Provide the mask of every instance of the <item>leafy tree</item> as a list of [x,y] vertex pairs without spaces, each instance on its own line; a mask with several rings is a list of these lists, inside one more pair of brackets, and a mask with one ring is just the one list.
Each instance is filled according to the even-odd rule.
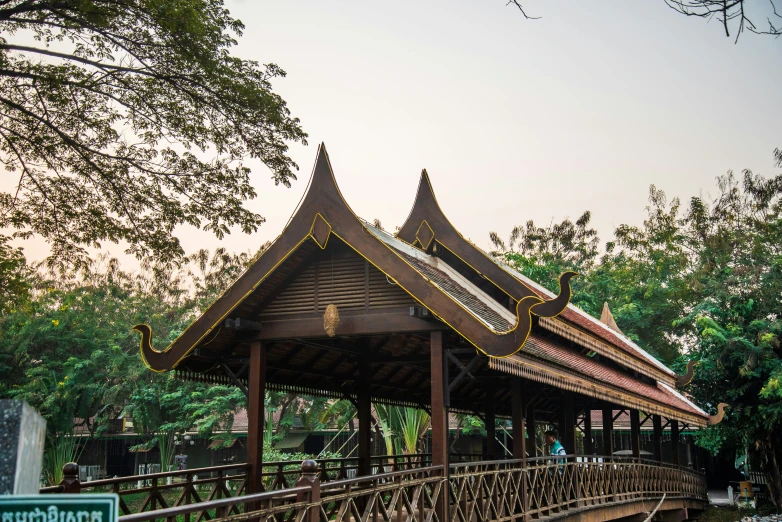
[[11,312],[17,307],[28,300],[30,295],[32,270],[28,265],[21,249],[9,246],[10,238],[0,234],[0,315]]
[[257,157],[270,169],[275,183],[289,186],[297,167],[288,155],[288,142],[306,142],[306,135],[281,98],[272,91],[272,80],[286,75],[281,68],[231,56],[231,50],[244,29],[241,22],[232,18],[221,0],[117,0],[63,1],[0,0],[0,161],[19,178],[13,193],[0,193],[0,228],[14,228],[19,238],[38,234],[51,244],[53,259],[86,262],[85,245],[98,247],[106,241],[129,243],[128,252],[171,262],[184,254],[172,230],[183,223],[211,231],[222,238],[234,225],[246,233],[255,232],[264,219],[244,207],[244,202],[256,196],[244,159]]
[[545,228],[536,226],[534,222],[530,220],[523,226],[514,227],[506,244],[495,231],[490,233],[490,239],[495,249],[492,254],[500,258],[535,281],[552,291],[557,292],[560,273],[570,270],[585,274],[593,267],[598,257],[599,238],[596,230],[590,227],[591,212],[586,211],[574,222],[566,218],[562,222],[552,224]]
[[[751,466],[766,473],[771,499],[777,507],[782,506],[782,387],[779,382],[782,377],[782,319],[780,315],[782,288],[782,175],[767,179],[746,170],[740,183],[731,173],[719,179],[719,194],[711,201],[692,197],[688,212],[682,223],[689,243],[697,249],[696,266],[689,281],[699,301],[680,322],[696,324],[698,337],[690,353],[700,362],[690,392],[704,404],[727,403],[731,405],[727,418],[714,429],[703,433],[698,443],[712,450],[723,448],[748,452]],[[782,167],[782,158],[776,150],[777,167]]]
[[[688,358],[699,361],[689,392],[708,409],[723,401],[731,405],[730,413],[722,423],[699,434],[698,443],[711,450],[748,451],[751,465],[766,473],[773,502],[782,507],[782,482],[779,471],[782,460],[782,318],[782,175],[767,179],[746,170],[740,180],[730,173],[717,179],[718,195],[712,200],[695,196],[684,209],[678,199],[668,200],[663,192],[651,186],[647,217],[641,226],[620,225],[600,260],[585,255],[588,235],[575,233],[568,224],[541,229],[530,223],[523,229],[515,229],[507,246],[493,233],[491,239],[498,248],[496,254],[519,270],[555,290],[555,275],[566,268],[582,272],[573,301],[597,318],[603,301],[610,301],[618,326],[640,345],[680,370]],[[774,151],[775,167],[782,167],[782,150]]]
[[523,227],[515,227],[506,243],[494,231],[489,236],[496,249],[493,254],[520,272],[557,293],[559,274],[572,269],[581,275],[572,282],[574,292],[570,301],[595,317],[600,317],[604,302],[609,304],[617,323],[625,335],[667,363],[674,363],[680,354],[682,336],[693,329],[681,324],[674,332],[672,324],[684,314],[687,307],[695,303],[684,276],[690,268],[689,246],[681,244],[682,235],[679,230],[680,204],[677,198],[668,203],[665,193],[651,186],[647,218],[641,227],[622,225],[616,229],[614,240],[606,244],[604,255],[599,256],[597,232],[589,226],[591,214],[588,210],[574,223],[567,219],[542,229],[530,221]]
[[[138,357],[138,338],[130,329],[138,322],[148,322],[164,339],[173,340],[210,299],[223,290],[222,286],[251,260],[251,254],[199,253],[200,258],[186,258],[187,264],[174,271],[170,266],[146,265],[138,274],[123,272],[115,259],[100,258],[89,267],[80,267],[55,274],[29,268],[20,252],[8,249],[1,252],[29,273],[29,295],[11,310],[0,313],[0,396],[23,399],[39,410],[47,420],[50,442],[45,453],[49,479],[56,482],[63,463],[76,458],[81,447],[72,443],[73,428],[84,428],[90,436],[100,435],[107,427],[108,421],[126,412],[138,417],[137,428],[150,436],[146,447],[161,445],[163,459],[168,462],[174,434],[195,428],[203,435],[230,429],[233,411],[245,404],[244,396],[237,388],[172,381],[173,375],[149,372]],[[199,269],[204,257],[209,268]],[[0,265],[9,266],[2,257]]]
[[693,250],[698,246],[688,244],[680,223],[681,202],[675,198],[669,202],[664,192],[651,185],[649,193],[649,204],[646,208],[647,217],[641,226],[620,225],[616,230],[614,240],[606,244],[606,252],[595,269],[586,276],[584,283],[586,289],[580,296],[580,306],[598,318],[604,302],[608,302],[617,323],[625,335],[668,364],[675,363],[687,341],[693,341],[694,330],[691,324],[681,323],[674,329],[674,324],[694,304],[697,297],[690,287],[688,275],[692,270]]

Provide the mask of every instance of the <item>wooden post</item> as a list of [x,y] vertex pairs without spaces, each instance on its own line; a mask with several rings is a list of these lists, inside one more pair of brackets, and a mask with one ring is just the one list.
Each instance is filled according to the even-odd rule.
[[631,444],[632,454],[635,459],[640,460],[640,415],[638,409],[630,409]]
[[262,463],[265,415],[264,409],[266,385],[266,349],[260,341],[252,341],[250,347],[250,357],[248,390],[249,394],[248,403],[248,412],[247,462],[249,466],[247,481],[247,494],[258,493],[264,490],[262,479]]
[[496,460],[497,456],[496,447],[497,447],[496,434],[496,422],[494,396],[494,386],[488,385],[487,398],[485,404],[485,418],[486,440],[486,456],[487,460]]
[[[430,335],[431,409],[432,457],[432,465],[437,466],[442,465],[444,477],[447,481],[449,476],[448,459],[448,435],[447,414],[444,402],[445,384],[443,374],[444,365],[442,331],[432,331]],[[448,520],[448,485],[444,484],[437,502],[435,508],[438,519],[443,522]]]
[[526,467],[526,430],[524,413],[523,408],[523,383],[520,377],[513,377],[511,383],[512,416],[513,456],[514,459],[522,459],[524,462],[523,466]]
[[559,434],[560,440],[565,449],[568,454],[575,454],[576,450],[575,425],[576,427],[575,408],[575,398],[572,393],[566,392],[563,399],[562,417],[559,429]]
[[613,426],[613,409],[609,406],[604,406],[602,410],[602,424],[603,446],[603,450],[604,456],[611,457],[613,454],[613,442],[612,438]]
[[594,454],[594,443],[592,433],[592,424],[591,413],[592,415],[591,405],[588,405],[584,411],[584,456],[590,456]]
[[653,435],[654,457],[657,462],[662,462],[662,420],[660,415],[653,415],[652,419],[653,425]]
[[526,408],[526,412],[527,444],[529,456],[531,458],[537,457],[537,444],[536,423],[535,408],[528,404]]
[[671,442],[672,462],[675,466],[680,464],[679,449],[679,424],[677,420],[670,419],[671,435]]
[[527,487],[528,475],[526,470],[527,466],[526,439],[526,430],[524,413],[524,392],[522,379],[518,377],[511,377],[511,384],[512,430],[513,441],[512,445],[513,459],[521,459],[521,467],[526,469],[522,473],[521,489],[520,493],[524,516],[522,520],[528,520],[529,502]]
[[63,473],[63,477],[59,483],[63,488],[62,493],[68,493],[72,494],[76,493],[80,493],[80,483],[78,475],[79,471],[78,464],[70,462],[63,465],[62,471]]
[[359,476],[367,476],[371,474],[371,450],[370,446],[371,434],[371,430],[370,369],[369,359],[363,356],[360,360],[358,395],[358,449],[359,455],[357,472]]
[[318,522],[320,519],[320,508],[317,504],[320,500],[320,481],[318,473],[318,463],[313,460],[304,460],[301,466],[301,475],[295,484],[295,487],[309,487],[311,491],[297,493],[297,502],[307,502],[313,506],[307,508],[306,516],[302,519],[302,522]]
[[[575,401],[575,394],[568,392],[564,392],[562,412],[562,419],[560,427],[560,440],[565,449],[566,453],[574,455],[577,453],[575,432],[576,428]],[[569,490],[565,492],[565,497],[569,500],[576,501],[576,505],[580,505],[580,487],[578,463],[577,458],[568,458],[567,461],[572,468],[572,475],[573,487],[572,496]]]

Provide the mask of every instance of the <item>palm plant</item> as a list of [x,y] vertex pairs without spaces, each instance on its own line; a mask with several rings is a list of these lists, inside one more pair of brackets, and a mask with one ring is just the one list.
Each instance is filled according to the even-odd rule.
[[430,417],[428,413],[420,409],[410,408],[395,407],[396,415],[398,419],[399,431],[403,445],[403,453],[408,454],[416,454],[423,439],[429,428],[430,422]]
[[80,455],[84,448],[84,445],[80,445],[77,437],[74,437],[72,433],[55,433],[48,438],[47,451],[45,452],[44,465],[44,474],[49,485],[57,485],[63,480],[63,467],[66,463],[73,462],[77,462]]

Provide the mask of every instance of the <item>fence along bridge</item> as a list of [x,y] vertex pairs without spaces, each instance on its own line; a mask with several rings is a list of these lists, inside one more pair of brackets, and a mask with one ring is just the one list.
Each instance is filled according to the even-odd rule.
[[307,460],[299,467],[289,462],[267,463],[262,477],[269,491],[246,495],[249,465],[242,464],[95,481],[79,484],[75,469],[69,469],[62,485],[43,489],[42,493],[115,492],[120,496],[121,522],[168,521],[201,522],[205,520],[260,520],[272,522],[441,522],[486,522],[518,520],[564,519],[605,520],[640,515],[642,520],[659,505],[657,519],[682,520],[704,508],[707,501],[704,475],[691,469],[657,462],[623,457],[587,457],[566,456],[556,462],[540,457],[534,459],[466,462],[450,465],[447,477],[442,466],[428,465],[428,455],[373,457],[374,475],[347,479],[347,474],[356,467],[349,459]]
[[[195,510],[199,518],[249,516],[238,507],[247,506],[259,517],[312,522],[338,519],[479,522],[523,517],[527,519],[601,512],[600,518],[615,518],[643,511],[665,494],[665,506],[692,507],[707,498],[703,477],[679,466],[679,430],[684,426],[703,427],[720,421],[721,415],[710,416],[676,390],[693,375],[678,376],[623,335],[606,308],[601,322],[569,304],[571,272],[561,275],[559,294],[554,294],[482,252],[457,231],[438,206],[427,173],[423,172],[412,211],[399,231],[393,235],[354,215],[337,186],[324,145],[320,147],[307,194],[279,237],[214,303],[165,350],[155,350],[151,326],[140,324],[142,361],[153,371],[175,371],[179,378],[238,385],[248,397],[247,465],[241,499],[220,499],[227,476],[221,474],[207,500],[222,503],[213,507],[176,503],[166,518]],[[341,479],[327,471],[305,468],[292,489],[266,491],[263,457],[264,397],[267,389],[349,400],[356,406],[358,422],[357,478]],[[431,456],[390,470],[371,453],[371,402],[423,408],[431,415]],[[484,463],[456,463],[448,459],[448,411],[482,415],[487,429]],[[592,437],[584,437],[584,457],[553,466],[538,458],[533,440],[536,424],[557,426],[564,448],[575,452],[578,429],[591,434],[591,411],[602,410],[603,448],[594,448]],[[612,458],[612,412],[629,410],[633,459]],[[498,460],[495,432],[497,417],[509,419],[512,426],[512,460]],[[640,424],[653,421],[655,464],[640,460]],[[671,432],[670,462],[663,465],[662,434],[666,426]],[[197,495],[185,485],[184,497]]]

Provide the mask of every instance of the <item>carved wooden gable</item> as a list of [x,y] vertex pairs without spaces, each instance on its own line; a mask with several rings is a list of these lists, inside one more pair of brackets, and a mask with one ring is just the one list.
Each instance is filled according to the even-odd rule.
[[341,245],[334,245],[316,259],[309,262],[291,278],[287,285],[261,312],[261,318],[268,319],[285,315],[317,313],[322,314],[330,303],[336,305],[340,311],[411,306],[416,304],[412,297],[361,256]]

